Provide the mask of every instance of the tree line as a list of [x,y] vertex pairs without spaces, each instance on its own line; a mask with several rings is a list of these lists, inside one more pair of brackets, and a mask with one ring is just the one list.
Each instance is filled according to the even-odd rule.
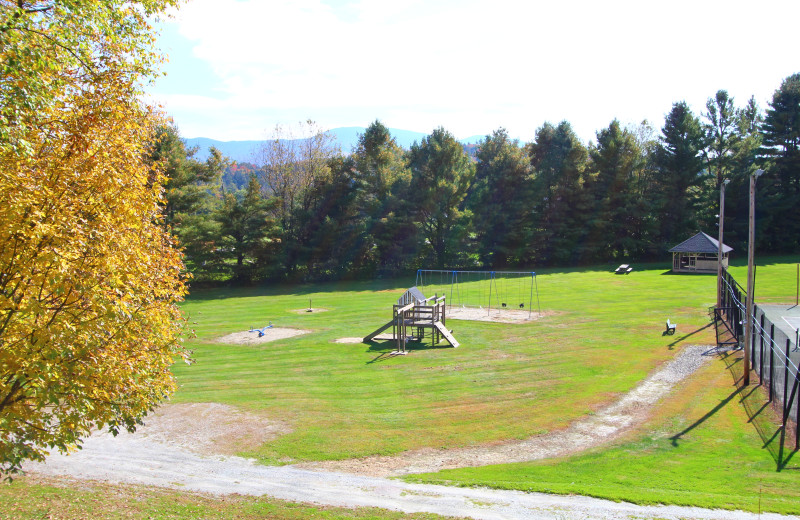
[[752,98],[739,107],[724,89],[709,98],[702,114],[694,114],[686,102],[674,103],[659,132],[648,122],[626,127],[616,120],[596,133],[596,142],[582,143],[568,122],[542,124],[531,143],[520,143],[501,128],[486,136],[470,154],[446,129],[439,128],[404,151],[379,120],[369,125],[351,154],[342,154],[330,136],[308,121],[305,128],[306,139],[296,139],[287,128],[277,127],[274,138],[263,143],[257,153],[256,169],[242,190],[220,181],[228,162],[216,149],[205,163],[193,159],[194,150],[186,150],[174,127],[166,126],[153,146],[152,160],[167,163],[165,223],[183,244],[187,265],[197,279],[245,282],[267,279],[311,280],[382,274],[414,268],[527,268],[665,259],[668,249],[702,229],[716,238],[720,185],[726,179],[725,243],[742,253],[746,250],[750,174],[760,168],[767,172],[757,181],[757,249],[763,253],[800,252],[800,220],[797,209],[800,196],[800,73],[786,77],[763,112]]

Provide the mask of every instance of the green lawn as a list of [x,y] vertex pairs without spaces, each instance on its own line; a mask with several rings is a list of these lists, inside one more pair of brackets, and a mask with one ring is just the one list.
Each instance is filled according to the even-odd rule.
[[[452,447],[525,437],[563,427],[628,390],[684,343],[712,343],[714,338],[707,311],[714,302],[714,276],[672,276],[665,265],[639,267],[627,276],[614,275],[611,268],[544,272],[537,277],[541,306],[548,316],[532,323],[517,325],[452,320],[448,323],[462,347],[421,348],[404,357],[389,357],[393,344],[336,344],[336,338],[366,335],[391,317],[391,305],[414,280],[399,280],[306,286],[194,291],[184,307],[198,336],[189,342],[197,364],[175,367],[180,386],[174,401],[221,402],[261,412],[290,422],[295,431],[246,454],[267,463],[348,458],[376,454],[390,454],[423,446]],[[312,334],[252,347],[217,344],[215,337],[264,325],[270,320],[277,326],[314,330]],[[675,336],[662,336],[667,317],[679,324]],[[309,306],[327,309],[325,313],[295,312]]]
[[[787,436],[785,451],[780,448],[781,432],[779,414],[766,405],[764,389],[755,385],[739,389],[735,384],[742,376],[741,351],[716,359],[660,408],[651,421],[628,438],[612,446],[566,458],[529,463],[458,469],[409,477],[413,481],[466,486],[472,485],[563,494],[578,494],[639,503],[659,503],[800,514],[800,458],[794,450],[794,435]],[[757,282],[757,300],[776,302],[794,301],[796,265],[779,260],[761,265]],[[731,269],[737,279],[746,280],[746,267],[737,265]]]
[[[800,461],[793,450],[793,439],[787,441],[788,450],[779,454],[780,434],[775,412],[763,407],[764,395],[760,388],[737,388],[729,370],[740,373],[739,353],[723,359],[717,359],[708,366],[669,403],[665,404],[660,415],[633,437],[609,447],[570,457],[537,462],[459,469],[408,477],[410,481],[463,486],[479,486],[563,494],[576,494],[643,504],[659,503],[792,514],[800,514]],[[779,455],[783,463],[777,472]]]
[[[244,453],[266,463],[334,459],[393,453],[424,446],[451,447],[518,438],[561,428],[626,392],[685,344],[710,344],[715,341],[707,310],[715,303],[715,276],[671,275],[663,265],[636,265],[631,275],[612,275],[613,266],[594,269],[540,271],[537,277],[541,306],[548,316],[523,326],[453,320],[447,323],[463,346],[457,349],[420,347],[403,357],[388,357],[392,344],[336,344],[335,338],[363,336],[390,319],[392,304],[414,279],[301,286],[195,290],[183,307],[197,336],[187,341],[197,363],[175,366],[179,387],[173,402],[223,402],[283,420],[294,432]],[[738,353],[710,363],[655,412],[651,420],[612,445],[568,458],[541,462],[456,470],[414,477],[422,481],[589,495],[645,503],[657,502],[800,514],[800,457],[790,450],[779,454],[775,414],[764,405],[761,389],[738,390],[732,383],[742,375]],[[95,518],[143,517],[162,518],[382,518],[394,513],[375,510],[337,510],[238,496],[221,499],[179,492],[109,485],[81,484],[79,489],[63,489],[75,482],[22,480],[0,487],[0,518],[25,517],[84,518],[90,511]],[[758,301],[794,301],[796,259],[780,258],[761,263],[757,279]],[[219,344],[215,338],[272,322],[277,326],[310,329],[314,333],[253,347]],[[662,335],[667,317],[679,324],[675,336]],[[738,264],[731,269],[741,284],[746,278],[746,269]],[[298,313],[308,305],[326,312]]]

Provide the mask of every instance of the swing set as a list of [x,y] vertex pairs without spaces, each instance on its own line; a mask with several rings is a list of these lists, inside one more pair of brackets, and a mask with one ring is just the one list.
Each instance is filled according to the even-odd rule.
[[447,295],[448,307],[474,308],[485,309],[488,315],[493,310],[516,309],[520,311],[528,310],[528,319],[532,317],[534,298],[534,293],[537,312],[541,313],[536,273],[531,271],[480,271],[458,270],[429,270],[419,269],[416,275],[416,284],[423,292]]

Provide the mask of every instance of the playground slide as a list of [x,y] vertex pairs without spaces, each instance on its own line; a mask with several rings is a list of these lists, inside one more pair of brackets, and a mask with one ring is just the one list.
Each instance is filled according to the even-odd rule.
[[437,329],[450,344],[456,349],[460,344],[452,335],[441,322],[438,321],[433,324]]
[[394,324],[394,320],[392,320],[387,323],[368,335],[363,338],[363,342],[367,342],[371,341],[374,337],[378,335],[382,332],[389,328]]

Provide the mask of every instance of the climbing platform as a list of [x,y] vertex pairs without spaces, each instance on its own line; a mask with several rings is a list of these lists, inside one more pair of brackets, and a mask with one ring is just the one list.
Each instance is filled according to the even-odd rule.
[[452,347],[458,347],[460,344],[446,327],[446,311],[445,296],[436,296],[427,298],[415,287],[411,287],[398,301],[392,308],[393,315],[391,320],[363,338],[364,343],[370,341],[387,329],[392,328],[392,339],[396,344],[398,353],[405,353],[407,341],[423,341],[426,335],[426,331],[429,331],[433,347],[444,338]]

